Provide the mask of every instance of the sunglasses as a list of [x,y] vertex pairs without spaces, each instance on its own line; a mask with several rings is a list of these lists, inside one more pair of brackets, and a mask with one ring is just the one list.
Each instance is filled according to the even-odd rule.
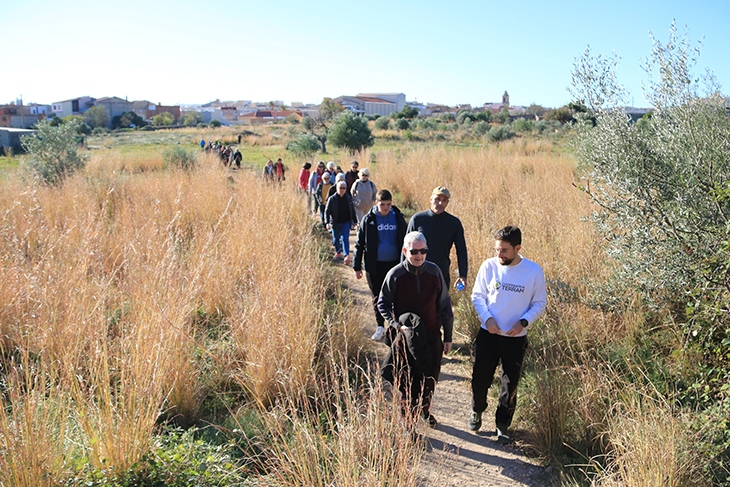
[[423,255],[427,254],[428,250],[427,248],[423,248],[421,249],[410,249],[409,252],[412,255],[423,254]]

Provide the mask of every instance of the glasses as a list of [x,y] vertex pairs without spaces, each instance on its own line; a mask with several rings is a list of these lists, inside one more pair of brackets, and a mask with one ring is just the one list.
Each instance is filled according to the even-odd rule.
[[412,255],[423,254],[423,255],[427,254],[428,250],[427,248],[423,248],[421,249],[410,249],[409,252]]

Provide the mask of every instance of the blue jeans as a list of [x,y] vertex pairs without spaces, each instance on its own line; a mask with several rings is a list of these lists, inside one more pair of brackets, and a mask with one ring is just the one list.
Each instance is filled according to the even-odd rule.
[[344,223],[337,223],[333,224],[332,229],[333,243],[336,253],[340,253],[344,250],[344,255],[349,255],[349,242],[350,224],[352,224],[348,221]]

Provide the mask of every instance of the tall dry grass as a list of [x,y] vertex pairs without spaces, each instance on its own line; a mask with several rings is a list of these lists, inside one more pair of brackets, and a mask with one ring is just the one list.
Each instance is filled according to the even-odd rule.
[[[297,395],[314,387],[315,364],[325,316],[335,321],[336,342],[345,354],[358,347],[357,326],[327,302],[333,283],[318,253],[319,243],[313,239],[304,202],[292,188],[265,188],[256,176],[247,172],[228,173],[205,158],[194,172],[152,170],[131,174],[136,161],[97,155],[88,171],[70,180],[62,188],[28,187],[20,180],[8,179],[0,192],[0,310],[0,331],[4,350],[25,352],[39,367],[55,363],[66,394],[73,402],[72,416],[82,429],[80,441],[92,465],[122,472],[134,465],[149,449],[156,422],[163,414],[185,425],[195,421],[204,396],[226,386],[222,381],[237,382],[251,397],[268,404],[279,395]],[[32,400],[20,392],[9,399],[13,406]],[[9,461],[12,450],[0,449],[1,461]],[[2,419],[9,425],[13,420],[6,410]],[[58,449],[48,455],[63,455]]]

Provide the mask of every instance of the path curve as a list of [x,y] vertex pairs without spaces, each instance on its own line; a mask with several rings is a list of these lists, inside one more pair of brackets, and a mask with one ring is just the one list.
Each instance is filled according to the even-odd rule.
[[[535,459],[529,457],[519,445],[501,445],[496,442],[495,432],[490,420],[494,415],[494,401],[490,400],[491,409],[485,411],[483,429],[477,433],[471,432],[466,425],[470,411],[470,369],[467,355],[453,354],[443,358],[441,372],[434,396],[432,412],[439,422],[435,429],[422,427],[427,447],[427,453],[422,463],[425,485],[436,485],[440,487],[472,486],[479,487],[551,487],[560,485],[557,474],[552,467],[543,468]],[[376,326],[371,305],[371,295],[364,276],[358,281],[352,268],[341,263],[337,266],[345,287],[349,289],[355,302],[352,310],[360,314],[360,321],[363,325],[363,333],[369,338]],[[372,349],[380,359],[385,355],[387,348],[383,344],[371,341]],[[350,249],[354,256],[354,231],[350,236]]]

